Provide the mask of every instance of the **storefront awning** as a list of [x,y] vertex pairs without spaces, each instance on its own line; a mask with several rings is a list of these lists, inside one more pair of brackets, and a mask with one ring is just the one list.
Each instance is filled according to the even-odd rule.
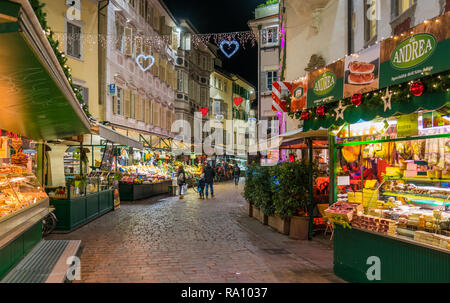
[[89,120],[80,105],[52,49],[28,0],[11,0],[9,1],[0,1],[0,97],[1,107],[0,128],[35,139],[52,139],[69,137],[89,133]]
[[137,149],[143,150],[144,148],[143,143],[140,142],[123,135],[116,131],[110,128],[100,124],[97,124],[98,128],[98,132],[99,136],[111,142],[119,144]]

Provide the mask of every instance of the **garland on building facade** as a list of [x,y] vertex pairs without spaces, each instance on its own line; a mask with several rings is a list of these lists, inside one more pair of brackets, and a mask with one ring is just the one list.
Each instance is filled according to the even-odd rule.
[[[344,122],[343,116],[344,112],[364,106],[364,109],[376,113],[392,111],[393,109],[412,101],[415,98],[422,96],[423,92],[432,93],[448,93],[450,90],[450,73],[446,72],[425,77],[406,83],[399,84],[354,96],[335,102],[322,105],[314,108],[306,109],[302,112],[291,113],[291,96],[285,97],[286,107],[290,117],[301,120],[311,120],[324,119],[333,120],[333,125],[340,125]],[[449,101],[447,97],[447,100],[442,100],[444,103]]]
[[72,83],[71,68],[67,64],[67,58],[65,54],[58,49],[59,45],[59,41],[54,38],[54,34],[55,34],[47,24],[47,14],[43,11],[44,3],[42,3],[38,0],[29,0],[29,1],[48,40],[53,50],[64,73],[71,86],[72,89],[75,94],[78,101],[83,110],[88,117],[92,117],[89,112],[88,107],[85,103],[82,95],[79,91],[77,87]]

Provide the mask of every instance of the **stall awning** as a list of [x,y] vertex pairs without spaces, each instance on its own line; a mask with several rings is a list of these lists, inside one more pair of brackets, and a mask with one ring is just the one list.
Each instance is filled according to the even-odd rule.
[[83,111],[50,45],[28,0],[16,0],[6,1],[2,0],[0,4],[0,99],[1,105],[0,128],[35,139],[52,139],[69,137],[89,133],[89,120]]
[[100,124],[97,124],[98,128],[98,132],[99,136],[105,139],[114,143],[115,143],[141,150],[144,149],[143,143],[140,142],[130,138],[110,128]]

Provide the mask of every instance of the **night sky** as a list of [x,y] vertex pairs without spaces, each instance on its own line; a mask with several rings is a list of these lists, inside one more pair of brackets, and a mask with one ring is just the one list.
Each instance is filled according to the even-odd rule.
[[[163,0],[176,19],[188,19],[197,29],[201,33],[218,33],[250,30],[247,24],[249,20],[254,19],[254,11],[258,4],[265,3],[265,0],[229,0],[225,1],[221,0]],[[229,59],[224,56],[222,57],[223,69],[242,76],[257,88],[257,46],[252,47],[249,42],[245,50],[241,48],[234,56]]]

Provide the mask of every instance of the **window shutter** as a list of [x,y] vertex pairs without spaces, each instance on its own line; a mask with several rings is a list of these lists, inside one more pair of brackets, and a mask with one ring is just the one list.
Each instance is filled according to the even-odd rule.
[[161,35],[165,35],[166,25],[165,16],[160,16],[159,19],[159,34]]
[[113,96],[113,114],[117,114],[117,96]]
[[154,122],[153,118],[154,104],[154,102],[153,101],[149,100],[149,123],[150,125],[154,125],[153,120]]
[[154,58],[154,65],[152,67],[152,74],[157,77],[158,77],[159,73],[159,54],[155,52],[153,56]]
[[267,91],[267,74],[266,72],[262,72],[261,75],[260,82],[261,80],[260,85],[261,92],[263,92]]
[[134,102],[134,119],[136,120],[140,120],[140,96],[139,94],[135,94],[134,97],[135,101]]
[[157,32],[159,32],[159,27],[160,21],[158,12],[156,8],[153,8],[153,29]]
[[122,51],[122,39],[124,31],[123,27],[118,18],[116,18],[116,49]]
[[139,36],[136,36],[135,39],[135,57],[136,57],[143,53],[143,38]]
[[149,124],[149,111],[148,104],[149,106],[149,101],[148,99],[144,99],[144,104],[143,108],[144,114],[143,113],[144,118],[144,122],[147,124]]
[[131,95],[131,91],[127,89],[125,90],[124,91],[124,97],[123,108],[123,112],[124,116],[129,118],[130,116],[130,111]]
[[125,55],[130,56],[134,55],[133,54],[133,29],[128,27],[125,27],[124,30],[125,41],[124,50]]

